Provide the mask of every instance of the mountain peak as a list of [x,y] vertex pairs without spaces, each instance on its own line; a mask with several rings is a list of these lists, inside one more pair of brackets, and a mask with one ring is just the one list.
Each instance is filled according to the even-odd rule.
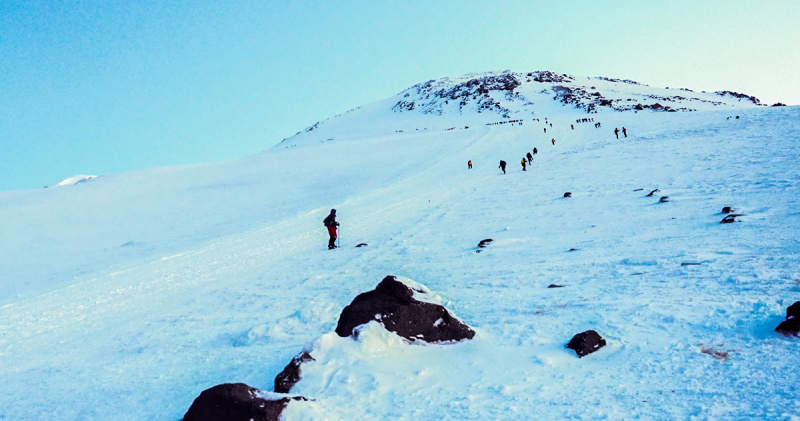
[[318,122],[291,138],[293,145],[302,138],[313,138],[322,142],[344,137],[385,134],[413,130],[445,129],[451,127],[485,124],[507,120],[519,120],[562,115],[575,116],[608,112],[688,112],[718,109],[749,108],[763,105],[756,97],[729,91],[697,92],[684,88],[674,89],[653,87],[631,80],[606,77],[582,77],[545,70],[524,73],[504,70],[433,79],[415,85],[385,100],[354,109],[343,114]]
[[465,108],[474,110],[478,113],[495,112],[505,118],[510,118],[512,113],[523,111],[535,114],[535,99],[542,100],[548,97],[579,112],[595,113],[604,108],[613,111],[638,111],[647,109],[666,112],[685,111],[694,111],[711,107],[730,105],[744,101],[745,105],[761,105],[760,101],[754,97],[729,91],[719,91],[712,94],[704,93],[698,94],[688,89],[673,90],[653,88],[632,80],[603,77],[585,78],[544,70],[526,73],[518,73],[507,70],[500,72],[475,73],[453,78],[447,77],[428,81],[414,86],[400,93],[400,98],[391,109],[396,112],[418,111],[427,114],[441,115],[447,112],[451,101],[458,103],[458,112],[462,114]]

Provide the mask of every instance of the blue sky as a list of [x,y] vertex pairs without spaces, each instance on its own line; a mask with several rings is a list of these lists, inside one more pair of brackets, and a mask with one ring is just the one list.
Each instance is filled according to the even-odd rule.
[[310,1],[50,1],[0,2],[0,191],[40,187],[77,174],[106,174],[157,166],[223,161],[257,153],[321,119],[394,94],[414,84],[434,78],[491,70],[551,70],[578,75],[629,78],[654,86],[686,87],[696,90],[732,90],[756,96],[768,103],[800,104],[800,30],[800,1],[569,1],[436,1],[432,2]]

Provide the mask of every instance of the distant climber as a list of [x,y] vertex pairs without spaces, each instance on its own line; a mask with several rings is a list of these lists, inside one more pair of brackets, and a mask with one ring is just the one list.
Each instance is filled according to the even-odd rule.
[[544,133],[546,133],[546,128],[544,128]]
[[536,155],[538,152],[537,148],[535,146],[533,149],[533,155]]
[[571,124],[571,129],[574,130],[574,125]]
[[502,169],[504,175],[506,172],[506,162],[503,160],[501,160],[498,168]]
[[472,169],[472,162],[470,159],[468,162],[468,169]]
[[336,209],[331,209],[330,214],[325,218],[323,222],[327,229],[330,237],[328,245],[328,249],[332,249],[336,248],[335,242],[338,237],[337,234],[337,228],[340,224],[335,220],[336,216]]
[[627,131],[625,127],[623,127],[622,130],[623,133],[625,138],[627,138]]
[[522,169],[524,171],[526,171],[526,160],[524,157],[521,161]]
[[528,164],[532,164],[532,156],[530,152],[529,151],[526,155],[527,161],[528,159]]
[[615,128],[614,132],[615,134],[617,139],[619,139],[618,133],[619,135],[619,129],[617,128]]
[[553,138],[551,140],[553,146],[555,143],[555,139]]

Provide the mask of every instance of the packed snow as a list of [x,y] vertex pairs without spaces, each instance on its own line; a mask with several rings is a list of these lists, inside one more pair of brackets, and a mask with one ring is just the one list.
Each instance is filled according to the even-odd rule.
[[[788,306],[800,298],[800,107],[768,108],[730,103],[693,112],[617,111],[599,106],[596,113],[547,97],[534,100],[533,112],[518,112],[522,124],[486,125],[507,120],[501,113],[465,110],[437,115],[391,111],[397,97],[331,119],[261,154],[220,164],[171,167],[108,175],[66,188],[0,193],[0,420],[179,420],[200,392],[219,383],[244,382],[271,395],[274,378],[297,353],[309,349],[316,360],[303,366],[303,378],[291,392],[313,400],[288,404],[284,419],[651,419],[799,419],[800,403],[796,393],[798,340],[774,333]],[[340,311],[358,294],[372,289],[387,275],[397,275],[420,292],[416,298],[443,304],[478,333],[472,340],[446,344],[411,344],[373,322],[363,326],[356,340],[333,333]],[[598,331],[609,344],[582,359],[564,347],[573,335],[590,329]],[[337,208],[342,248],[329,251],[322,218]],[[582,83],[623,85],[663,96],[663,90],[617,81],[594,79]],[[738,208],[738,223],[720,224],[724,205]],[[536,146],[538,153],[525,173],[519,160]],[[628,137],[615,138],[613,128],[625,126]],[[478,242],[488,238],[495,240],[476,254]],[[505,176],[497,167],[502,158],[509,163]],[[719,101],[739,101],[736,97],[718,95]]]

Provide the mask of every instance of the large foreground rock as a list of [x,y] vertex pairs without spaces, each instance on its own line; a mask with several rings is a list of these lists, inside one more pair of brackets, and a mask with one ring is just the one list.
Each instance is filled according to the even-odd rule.
[[353,336],[355,328],[374,320],[379,322],[388,330],[411,341],[420,340],[431,343],[457,341],[474,338],[475,333],[471,328],[456,318],[441,305],[415,299],[415,292],[422,296],[427,292],[413,289],[393,276],[386,276],[374,290],[358,295],[341,313],[336,330],[337,334],[342,337]]
[[786,319],[795,318],[800,318],[800,301],[797,301],[788,307],[787,310]]
[[777,332],[786,335],[800,336],[800,301],[798,301],[787,308],[787,312],[785,320],[780,323],[776,329]]
[[281,414],[291,400],[306,400],[301,397],[287,397],[274,400],[267,399],[261,396],[259,390],[242,383],[221,384],[203,391],[194,401],[181,421],[278,421]]

